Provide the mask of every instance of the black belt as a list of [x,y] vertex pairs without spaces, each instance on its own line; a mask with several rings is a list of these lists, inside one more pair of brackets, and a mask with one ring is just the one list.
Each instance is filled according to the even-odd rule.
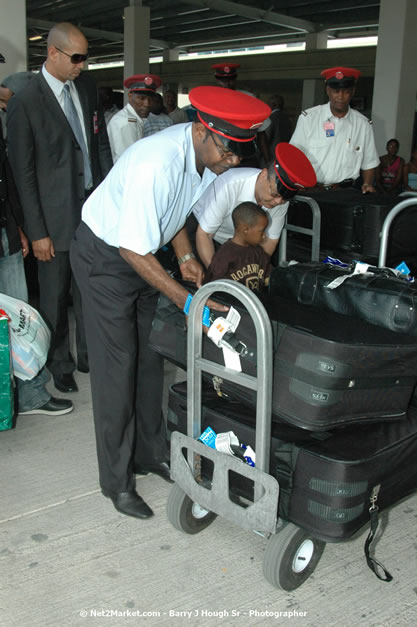
[[328,191],[334,189],[351,187],[354,184],[355,180],[351,178],[350,179],[346,179],[342,181],[339,183],[331,184],[327,184],[317,183],[317,187],[318,187],[326,191]]

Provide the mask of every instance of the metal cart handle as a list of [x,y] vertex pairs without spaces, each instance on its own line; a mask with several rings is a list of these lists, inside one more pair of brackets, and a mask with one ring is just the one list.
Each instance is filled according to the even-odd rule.
[[[270,320],[266,311],[258,297],[246,287],[232,280],[225,279],[215,281],[201,287],[195,294],[191,303],[188,320],[187,347],[187,428],[189,437],[198,438],[201,432],[201,372],[206,372],[257,391],[256,416],[256,467],[269,474],[272,399],[273,361],[272,353],[273,347],[272,330]],[[256,334],[257,358],[257,376],[255,377],[232,370],[202,357],[202,323],[203,309],[207,300],[215,292],[224,292],[237,299],[245,306],[254,323]]]
[[[388,245],[388,236],[391,225],[396,216],[404,209],[410,206],[417,204],[417,194],[413,194],[413,198],[409,198],[400,202],[391,209],[387,215],[383,223],[380,236],[381,240],[378,261],[378,267],[383,267],[386,265],[386,261]],[[411,193],[407,192],[405,194],[409,195]]]
[[310,235],[312,239],[311,244],[311,261],[319,261],[321,224],[321,212],[318,204],[313,198],[297,195],[296,194],[295,200],[306,203],[310,206],[312,213],[312,229],[293,225],[288,223],[288,214],[286,217],[285,223],[279,240],[278,259],[279,266],[285,265],[287,261],[287,232],[291,231],[300,233]]

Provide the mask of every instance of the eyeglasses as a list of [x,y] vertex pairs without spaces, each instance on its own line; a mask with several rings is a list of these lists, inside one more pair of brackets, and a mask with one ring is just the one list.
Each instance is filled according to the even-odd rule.
[[83,54],[77,53],[71,54],[67,53],[56,46],[54,47],[60,52],[68,56],[73,64],[78,64],[87,60],[88,56],[88,54]]
[[210,135],[216,147],[218,152],[222,159],[226,159],[229,158],[237,156],[231,151],[224,148],[226,147],[222,144],[218,144],[214,137],[215,137],[213,132],[211,132]]

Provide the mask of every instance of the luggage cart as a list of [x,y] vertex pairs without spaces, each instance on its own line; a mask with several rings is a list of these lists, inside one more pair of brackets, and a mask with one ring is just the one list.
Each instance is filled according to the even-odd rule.
[[[325,542],[319,540],[292,523],[278,519],[278,507],[279,487],[277,480],[269,474],[270,450],[272,381],[272,332],[270,320],[261,302],[247,287],[230,280],[219,280],[201,287],[192,300],[188,321],[187,367],[187,436],[175,431],[171,438],[171,475],[175,482],[169,494],[167,505],[167,517],[174,527],[185,533],[194,534],[203,530],[219,515],[247,530],[251,530],[268,538],[263,564],[264,577],[274,586],[288,591],[297,588],[311,575],[318,563],[325,547]],[[256,467],[252,467],[233,457],[208,447],[197,440],[201,433],[201,393],[202,371],[257,391],[256,420]],[[202,357],[202,318],[204,305],[214,292],[224,292],[237,299],[246,307],[254,323],[256,334],[257,358],[257,377],[232,370]],[[233,473],[254,483],[254,501],[237,499],[230,489],[230,481]],[[213,467],[211,480],[205,480],[201,473],[201,459]]]

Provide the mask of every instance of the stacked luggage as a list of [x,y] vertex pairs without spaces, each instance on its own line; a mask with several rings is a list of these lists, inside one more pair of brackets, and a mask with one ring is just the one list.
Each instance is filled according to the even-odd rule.
[[[276,477],[280,486],[279,515],[324,541],[339,541],[350,537],[369,520],[370,499],[378,492],[377,503],[381,510],[417,489],[417,411],[409,406],[417,380],[417,337],[372,324],[359,318],[300,303],[289,292],[284,299],[274,287],[262,300],[271,320],[274,340],[274,366],[270,474]],[[216,380],[206,375],[203,400],[202,429],[209,426],[217,432],[233,431],[242,443],[255,447],[255,418],[256,392],[226,381]],[[186,329],[184,315],[162,295],[151,334],[152,347],[178,365],[186,368]],[[244,348],[240,356],[243,372],[256,376],[256,353],[254,325],[246,311],[234,303],[242,317],[235,335]],[[186,434],[186,384],[179,384],[170,389],[168,427]],[[204,335],[203,358],[224,364],[222,351]],[[279,278],[273,276],[272,285],[281,280],[280,272],[291,273],[290,268],[276,268]]]

